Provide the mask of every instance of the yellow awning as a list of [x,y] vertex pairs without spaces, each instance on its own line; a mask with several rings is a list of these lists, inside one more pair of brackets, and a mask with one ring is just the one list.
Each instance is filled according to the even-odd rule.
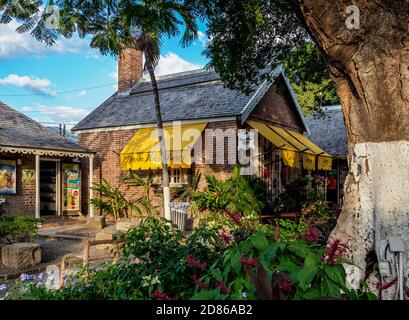
[[332,159],[331,157],[323,156],[319,156],[318,159],[318,170],[324,170],[328,171],[332,170]]
[[281,149],[281,153],[283,161],[285,165],[291,168],[295,168],[299,169],[300,168],[300,164],[299,153],[294,151],[282,150]]
[[259,131],[259,133],[271,142],[276,148],[286,150],[295,151],[299,151],[298,149],[289,143],[265,124],[258,122],[249,120],[248,123],[251,126],[255,129]]
[[306,137],[303,135],[295,131],[290,130],[286,130],[292,135],[299,141],[311,150],[314,154],[319,155],[330,157],[332,157]]
[[296,148],[297,148],[298,151],[316,155],[315,154],[314,151],[313,151],[307,146],[295,138],[292,134],[297,132],[295,132],[291,130],[286,130],[279,127],[268,125],[271,129],[277,133],[283,138]]
[[316,157],[313,155],[306,153],[304,153],[303,156],[303,167],[305,170],[309,170],[314,171],[316,167],[315,163],[316,161]]
[[[158,132],[157,128],[144,128],[137,131],[129,143],[125,147],[120,154],[121,170],[141,170],[158,169],[162,168]],[[194,146],[207,124],[208,123],[199,123],[193,124],[166,126],[164,128],[164,132],[168,166],[172,168],[191,168],[191,152]]]
[[307,170],[316,170],[316,160],[318,157],[318,170],[332,170],[332,159],[330,155],[316,145],[302,134],[292,130],[289,130],[255,121],[248,121],[249,125],[258,130],[258,132],[274,144],[277,148],[282,150],[281,152],[284,163],[287,166],[295,168],[299,168],[299,156],[298,152],[302,153],[303,167]]

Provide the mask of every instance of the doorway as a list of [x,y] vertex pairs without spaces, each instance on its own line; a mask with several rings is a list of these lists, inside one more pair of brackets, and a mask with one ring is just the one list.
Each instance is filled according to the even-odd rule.
[[59,187],[58,178],[58,174],[57,166],[58,162],[52,161],[42,160],[40,166],[40,212],[41,216],[50,216],[58,214],[58,185]]

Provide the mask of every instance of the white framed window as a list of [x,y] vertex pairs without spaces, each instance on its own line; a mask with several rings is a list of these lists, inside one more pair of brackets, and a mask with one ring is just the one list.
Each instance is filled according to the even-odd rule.
[[[170,169],[168,170],[169,176],[169,186],[172,187],[176,187],[188,184],[188,178],[187,180],[188,174],[188,169],[176,168],[174,169]],[[158,170],[154,178],[154,184],[162,184],[162,171]]]

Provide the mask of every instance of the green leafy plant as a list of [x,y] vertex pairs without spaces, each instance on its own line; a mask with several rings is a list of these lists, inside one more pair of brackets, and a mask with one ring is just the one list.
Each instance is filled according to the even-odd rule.
[[293,299],[375,299],[374,295],[366,291],[359,291],[351,290],[346,287],[346,275],[341,263],[348,263],[342,256],[345,247],[338,241],[331,242],[328,247],[307,242],[300,239],[290,242],[277,242],[262,232],[258,231],[239,243],[235,244],[226,250],[223,256],[210,267],[208,273],[199,280],[208,284],[205,288],[198,288],[192,299],[232,299],[236,300],[253,299],[278,300]]
[[[166,219],[149,217],[139,227],[131,229],[123,235],[126,240],[122,247],[123,257],[118,263],[113,265],[109,264],[104,267],[97,269],[84,268],[79,272],[68,278],[66,285],[60,290],[48,290],[43,286],[34,284],[23,290],[19,290],[16,298],[20,299],[69,300],[115,300],[156,299],[189,299],[195,292],[195,279],[205,274],[209,265],[214,263],[226,248],[228,244],[220,240],[220,231],[223,226],[219,223],[203,224],[192,232],[186,240],[176,226]],[[14,299],[13,295],[9,295],[8,299]]]
[[94,183],[92,190],[96,191],[100,196],[95,198],[90,201],[93,206],[100,208],[103,212],[113,216],[115,221],[122,217],[129,217],[129,211],[132,209],[139,210],[135,204],[136,200],[131,196],[127,194],[129,188],[121,179],[120,183],[114,186],[105,179],[104,178],[103,183]]
[[193,199],[201,209],[206,209],[216,214],[226,214],[231,217],[233,214],[242,216],[249,219],[257,219],[267,202],[267,198],[266,187],[263,181],[259,179],[254,179],[240,175],[240,169],[237,165],[233,171],[232,178],[225,180],[219,180],[212,176],[206,176],[207,186],[207,190],[203,192],[197,192],[193,195]]
[[36,218],[23,216],[11,217],[2,216],[0,219],[0,241],[7,241],[8,243],[17,242],[27,241],[34,237],[37,233],[39,225],[41,222],[41,220]]
[[154,178],[151,174],[146,177],[146,179],[143,178],[134,171],[132,171],[129,177],[122,177],[123,180],[127,182],[129,186],[138,187],[142,187],[143,195],[134,201],[135,209],[139,213],[146,216],[150,216],[156,214],[156,209],[152,202],[150,196],[152,187],[154,183]]

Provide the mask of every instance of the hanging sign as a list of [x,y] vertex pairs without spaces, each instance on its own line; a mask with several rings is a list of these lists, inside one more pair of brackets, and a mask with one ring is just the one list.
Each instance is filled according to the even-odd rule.
[[80,168],[80,164],[62,164],[63,184],[63,196],[64,194],[63,209],[65,211],[80,211],[80,193],[81,189]]

